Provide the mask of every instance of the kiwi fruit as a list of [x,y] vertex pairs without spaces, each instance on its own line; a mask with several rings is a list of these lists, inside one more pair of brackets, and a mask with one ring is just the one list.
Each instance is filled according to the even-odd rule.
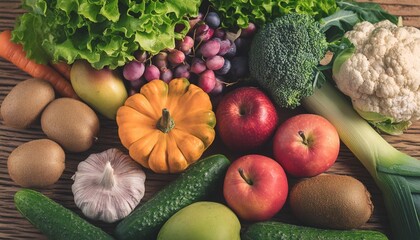
[[23,81],[14,86],[2,102],[1,107],[1,114],[5,125],[19,129],[23,129],[27,128],[37,120],[46,106],[55,99],[55,93],[51,84],[44,80],[35,78],[31,78]]
[[51,139],[55,141],[63,147],[65,151],[74,152],[82,152],[89,149],[97,139],[100,123],[97,115],[88,105],[78,100],[67,98],[58,98],[50,103],[44,110],[41,116],[41,127],[44,133]]
[[38,140],[33,140],[26,143],[22,144],[12,151],[7,160],[7,166],[9,174],[12,180],[22,187],[32,187],[39,188],[46,187],[53,184],[58,181],[65,168],[65,152],[58,144],[51,140],[47,139],[36,139]]
[[357,228],[366,223],[369,219],[373,212],[373,204],[371,200],[371,195],[363,183],[353,177],[349,176],[332,174],[322,174],[314,177],[303,179],[295,184],[292,188],[289,194],[289,201],[292,212],[300,221],[309,226],[334,229],[352,229]]

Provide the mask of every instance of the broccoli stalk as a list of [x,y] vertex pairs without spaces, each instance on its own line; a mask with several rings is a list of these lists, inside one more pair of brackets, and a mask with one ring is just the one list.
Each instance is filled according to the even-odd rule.
[[290,14],[281,17],[262,27],[257,33],[253,40],[249,55],[251,77],[266,91],[279,106],[292,108],[297,106],[301,103],[310,112],[321,115],[330,121],[336,128],[342,141],[354,154],[368,170],[382,192],[395,239],[403,240],[417,239],[420,235],[420,161],[401,152],[388,143],[362,118],[355,111],[347,98],[328,82],[319,81],[320,71],[317,66],[327,50],[328,45],[320,24],[307,15]]

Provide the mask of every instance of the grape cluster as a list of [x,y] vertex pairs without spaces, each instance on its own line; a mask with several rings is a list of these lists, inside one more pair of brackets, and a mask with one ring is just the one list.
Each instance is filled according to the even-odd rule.
[[249,27],[238,31],[230,31],[220,27],[220,18],[216,12],[209,11],[206,15],[201,14],[196,18],[190,20],[190,29],[187,35],[181,40],[177,40],[173,49],[165,49],[157,54],[153,55],[140,51],[135,53],[135,60],[126,64],[123,68],[123,76],[127,80],[131,94],[137,92],[141,86],[147,82],[155,79],[159,79],[168,82],[174,78],[186,78],[203,89],[207,93],[214,95],[222,93],[226,86],[248,75],[248,62],[247,55],[252,37],[256,30],[255,25],[250,22]]

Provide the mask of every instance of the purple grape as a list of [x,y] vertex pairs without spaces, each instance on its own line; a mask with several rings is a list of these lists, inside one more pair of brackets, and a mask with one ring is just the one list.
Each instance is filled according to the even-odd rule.
[[136,60],[142,63],[146,62],[146,61],[148,57],[148,56],[147,52],[140,50],[138,52],[137,50],[134,54],[134,58],[135,56]]
[[189,50],[184,52],[184,53],[186,57],[186,59],[188,55],[189,57],[192,52],[192,48],[190,49]]
[[220,28],[218,28],[214,30],[214,32],[213,37],[217,38],[224,39],[226,35],[226,31]]
[[211,28],[215,28],[214,29],[219,27],[221,20],[220,22],[220,18],[219,15],[215,12],[209,12],[205,18],[204,22],[205,21]]
[[129,85],[129,87],[135,90],[139,90],[140,88],[145,82],[144,78],[139,78],[139,79],[132,81],[128,81]]
[[206,33],[210,28],[208,25],[202,22],[200,23],[202,24],[197,25],[197,27],[195,31],[196,36]]
[[247,52],[251,44],[252,39],[248,38],[246,38],[240,37],[236,39],[235,42],[237,52]]
[[215,40],[212,39],[202,44],[199,49],[199,53],[204,57],[206,58],[214,56],[218,53],[220,49],[220,45],[219,41]]
[[224,59],[224,64],[221,68],[214,72],[217,74],[220,75],[225,75],[230,71],[231,67],[231,63],[229,59]]
[[177,48],[181,51],[185,53],[183,54],[189,54],[189,53],[194,46],[194,40],[189,36],[185,36],[184,39],[183,39],[178,42],[177,43]]
[[211,92],[209,93],[213,95],[218,95],[222,93],[225,87],[224,83],[219,79],[216,76],[216,80],[215,85]]
[[160,52],[154,56],[153,56],[152,60],[153,64],[159,68],[161,70],[167,68],[168,62],[168,54],[169,53],[161,51],[163,52]]
[[174,71],[174,73],[175,77],[180,78],[189,78],[190,76],[190,71],[189,73],[190,67],[188,64],[183,64],[178,66],[177,66]]
[[192,73],[199,74],[203,72],[207,69],[206,63],[203,59],[195,57],[191,60],[191,65],[190,70]]
[[225,60],[222,56],[216,55],[211,57],[210,57],[206,59],[206,65],[208,69],[213,70],[217,70],[221,69],[224,65]]
[[147,81],[151,81],[155,79],[159,79],[160,77],[160,72],[158,67],[154,65],[149,65],[145,67],[144,77]]
[[229,50],[231,46],[232,42],[228,39],[223,39],[225,40],[221,40],[220,44],[220,48],[218,53],[217,54],[217,55],[224,56]]
[[185,60],[185,55],[182,51],[175,49],[171,49],[168,55],[168,61],[174,65],[177,65],[183,63]]
[[217,37],[212,37],[214,38],[210,39],[218,42],[221,43],[222,39]]
[[212,37],[214,33],[214,29],[210,28],[207,24],[203,24],[199,26],[198,26],[195,33],[195,40],[199,42],[206,41],[207,41],[212,38]]
[[236,55],[237,51],[236,44],[233,42],[229,42],[231,43],[230,47],[227,52],[226,52],[224,56],[227,57],[234,57]]
[[192,61],[190,71],[196,74],[199,74],[206,70],[206,63],[200,58],[193,58]]
[[216,82],[216,78],[213,70],[207,70],[200,74],[198,81],[198,86],[203,89],[206,93],[210,93],[213,89],[215,86]]
[[170,69],[166,68],[164,69],[162,69],[160,73],[160,79],[167,83],[173,79],[173,73]]
[[139,79],[143,75],[145,71],[145,67],[144,63],[140,63],[140,62],[134,60],[126,64],[123,69],[123,75],[126,80],[133,81]]
[[256,32],[256,26],[255,24],[250,22],[247,27],[241,30],[241,32],[240,36],[243,37],[248,38],[253,36]]
[[168,53],[164,51],[162,51],[153,56],[153,61],[155,61],[162,60],[167,61]]
[[231,59],[231,69],[229,72],[230,75],[235,78],[240,78],[246,76],[248,73],[248,58],[244,56],[237,56]]
[[143,78],[139,78],[139,79],[132,81],[128,81],[130,93],[132,90],[134,93],[138,93],[141,87],[145,84],[146,80]]
[[196,24],[202,21],[203,19],[203,14],[200,12],[197,17],[189,19],[190,31],[195,28]]

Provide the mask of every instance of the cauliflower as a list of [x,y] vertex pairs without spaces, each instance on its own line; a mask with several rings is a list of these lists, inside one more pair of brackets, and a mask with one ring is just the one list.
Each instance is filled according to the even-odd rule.
[[340,90],[351,98],[354,109],[364,118],[383,132],[390,134],[400,134],[410,126],[412,122],[420,119],[420,30],[413,27],[393,25],[390,21],[386,20],[373,24],[367,21],[356,24],[352,31],[347,32],[345,36],[355,47],[335,59],[333,69],[333,78]]

